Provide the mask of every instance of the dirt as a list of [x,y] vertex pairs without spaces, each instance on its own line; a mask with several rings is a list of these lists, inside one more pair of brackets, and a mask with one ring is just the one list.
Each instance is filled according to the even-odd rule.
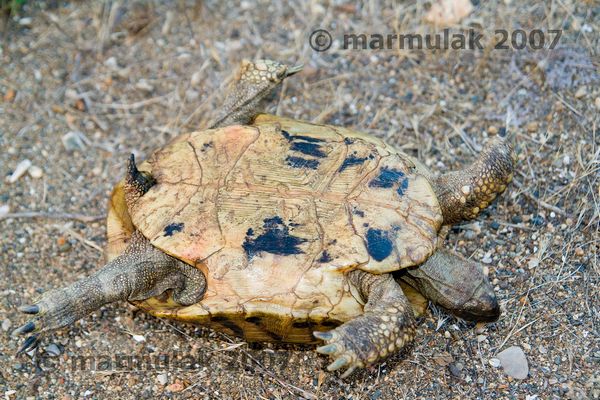
[[[508,2],[478,3],[460,26],[484,33],[484,50],[340,50],[343,33],[433,32],[422,20],[430,3],[415,0],[399,7],[391,2],[342,3],[294,2],[288,5],[246,1],[233,5],[217,2],[153,2],[121,8],[110,2],[30,2],[3,26],[0,60],[0,272],[0,392],[7,398],[295,398],[346,399],[439,398],[587,399],[600,397],[599,205],[600,143],[597,126],[600,120],[599,35],[600,6],[594,1]],[[15,356],[22,341],[9,334],[27,319],[16,310],[43,292],[83,277],[103,264],[101,248],[107,243],[103,218],[111,188],[123,176],[126,159],[132,151],[140,160],[178,134],[203,127],[218,107],[225,85],[242,60],[263,57],[306,65],[302,73],[289,79],[273,112],[295,118],[350,127],[386,139],[440,172],[468,165],[487,138],[505,127],[514,138],[519,162],[513,185],[476,220],[453,227],[446,245],[487,266],[503,311],[499,322],[475,325],[458,320],[432,305],[421,321],[413,348],[345,379],[324,370],[328,360],[316,354],[311,346],[252,344],[204,328],[158,320],[122,303],[109,305],[67,328],[44,337],[38,352]],[[494,30],[563,29],[556,49],[494,49]],[[526,379],[512,379],[498,363],[497,354],[514,345],[523,350],[529,367]],[[336,40],[330,50],[318,53],[309,46],[309,34],[316,28],[328,29]],[[9,183],[19,163],[28,158],[33,166]]]

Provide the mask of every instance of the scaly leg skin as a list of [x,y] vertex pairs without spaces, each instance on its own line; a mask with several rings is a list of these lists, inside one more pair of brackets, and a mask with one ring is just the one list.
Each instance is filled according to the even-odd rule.
[[495,199],[497,195],[503,192],[508,184],[512,179],[514,167],[514,153],[507,137],[497,136],[489,140],[476,161],[469,167],[459,171],[450,172],[442,175],[434,181],[434,189],[441,207],[443,216],[443,222],[447,225],[474,218]]
[[349,376],[357,368],[372,364],[403,348],[413,340],[415,333],[415,321],[412,309],[408,301],[397,282],[389,274],[375,275],[359,270],[349,272],[348,277],[351,284],[357,287],[362,295],[367,301],[364,307],[364,314],[328,332],[313,332],[314,336],[325,341],[326,345],[316,348],[317,352],[331,356],[335,360],[327,368],[330,372],[347,366],[342,378]]
[[20,308],[21,312],[34,315],[32,319],[12,333],[15,334],[31,334],[25,341],[18,354],[34,349],[38,344],[42,335],[71,324],[106,304],[120,300],[137,301],[156,296],[169,289],[173,289],[173,300],[182,305],[190,305],[199,301],[203,296],[206,286],[205,278],[201,271],[154,248],[137,230],[132,236],[130,243],[125,252],[92,275],[63,288],[46,292],[32,305],[28,305]]
[[217,128],[232,125],[249,125],[259,113],[264,112],[268,104],[273,101],[279,92],[284,79],[302,70],[302,65],[291,67],[273,60],[258,60],[254,62],[244,61],[239,72],[227,94],[224,102],[217,117],[209,124],[209,128]]
[[451,313],[457,316],[470,321],[492,322],[497,320],[500,315],[500,308],[494,291],[480,263],[468,260],[448,250],[439,249],[423,264],[415,268],[406,269],[402,270],[400,278],[418,291],[430,300],[446,309]]

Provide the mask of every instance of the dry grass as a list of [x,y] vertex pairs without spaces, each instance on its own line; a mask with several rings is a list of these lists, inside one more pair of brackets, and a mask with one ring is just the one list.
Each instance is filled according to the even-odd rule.
[[[23,11],[34,20],[28,29],[14,21],[6,25],[0,57],[0,174],[7,177],[25,157],[45,171],[39,180],[26,175],[13,184],[0,183],[0,206],[8,205],[12,214],[0,219],[2,255],[0,292],[2,319],[13,323],[0,338],[0,390],[8,397],[92,397],[325,398],[381,399],[394,398],[591,398],[600,391],[600,322],[599,281],[600,171],[599,4],[570,1],[482,3],[462,25],[480,30],[488,40],[484,51],[342,51],[314,52],[308,45],[309,32],[318,27],[328,28],[337,39],[344,33],[429,32],[421,22],[429,3],[419,0],[398,6],[382,1],[366,1],[357,6],[350,3],[295,2],[289,5],[245,2],[234,6],[215,2],[149,2],[150,7],[121,7],[124,2],[75,2],[56,8],[49,1]],[[433,308],[423,320],[413,350],[352,376],[347,382],[322,371],[326,361],[307,348],[282,345],[249,346],[235,339],[200,328],[156,320],[122,304],[112,305],[43,341],[42,349],[54,342],[62,351],[56,358],[43,351],[35,358],[14,356],[18,343],[8,333],[25,319],[15,309],[44,291],[87,274],[102,262],[97,248],[105,244],[104,225],[95,217],[104,214],[111,187],[122,174],[126,157],[131,151],[142,158],[177,134],[202,127],[221,102],[223,89],[241,59],[263,57],[306,64],[305,71],[287,82],[275,112],[292,117],[346,126],[379,136],[422,159],[437,172],[467,164],[489,134],[505,125],[514,136],[520,162],[514,186],[477,220],[454,228],[447,245],[476,260],[491,260],[489,270],[504,311],[499,323],[474,327]],[[118,353],[142,357],[160,353],[197,357],[199,366],[191,370],[168,370],[166,386],[160,382],[162,370],[73,371],[72,362],[79,355],[103,357]],[[493,29],[564,29],[560,47],[552,51],[492,50]],[[488,361],[510,344],[523,347],[529,361],[530,375],[525,381],[514,381]],[[60,139],[69,131],[82,132],[84,150],[66,151]],[[74,218],[66,227],[51,218]],[[144,335],[144,342],[129,334]]]

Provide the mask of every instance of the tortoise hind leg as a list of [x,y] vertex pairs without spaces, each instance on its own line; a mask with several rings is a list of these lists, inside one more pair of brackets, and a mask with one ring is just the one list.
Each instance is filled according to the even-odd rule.
[[348,368],[342,376],[347,377],[358,367],[363,367],[376,362],[386,357],[391,353],[401,349],[413,340],[415,333],[415,321],[412,308],[397,282],[389,274],[375,275],[359,270],[348,273],[349,282],[358,288],[362,296],[367,299],[363,315],[345,323],[330,332],[313,332],[314,336],[325,341],[325,345],[317,348],[317,352],[331,356],[335,361],[326,368],[331,371],[346,367]]
[[434,181],[434,189],[441,207],[443,216],[443,223],[447,225],[474,218],[493,201],[496,196],[504,191],[507,184],[511,181],[514,167],[514,153],[507,137],[497,136],[488,141],[475,163],[462,170],[445,173]]
[[217,128],[232,125],[249,125],[259,113],[264,112],[268,104],[274,100],[281,88],[281,84],[284,79],[302,70],[302,65],[291,67],[273,60],[258,60],[254,62],[244,61],[237,76],[227,94],[221,110],[215,119],[209,123],[209,128]]
[[46,333],[69,325],[106,304],[120,300],[136,301],[146,299],[160,294],[169,289],[173,289],[173,299],[183,305],[193,304],[200,300],[204,293],[206,285],[205,278],[201,271],[178,260],[156,249],[139,232],[134,232],[129,245],[125,252],[95,273],[64,288],[54,290],[44,293],[35,304],[21,307],[20,311],[27,314],[32,314],[33,318],[24,325],[14,331],[13,334],[32,334],[26,340],[19,353],[30,350],[36,347],[41,336]]

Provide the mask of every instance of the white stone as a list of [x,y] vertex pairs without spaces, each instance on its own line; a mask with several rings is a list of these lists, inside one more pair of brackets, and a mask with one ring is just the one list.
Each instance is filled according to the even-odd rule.
[[32,164],[30,160],[26,159],[20,162],[16,167],[14,171],[7,179],[9,183],[15,183],[20,177],[24,175],[31,166]]
[[162,373],[162,374],[157,375],[157,378],[156,376],[158,383],[160,383],[162,385],[166,385],[166,384],[168,381],[168,377],[166,373]]
[[526,379],[529,372],[527,359],[521,347],[517,346],[511,346],[498,354],[497,356],[506,374],[516,379]]
[[12,325],[11,321],[8,319],[4,319],[2,323],[2,330],[4,331],[8,331]]
[[31,166],[28,171],[30,176],[35,179],[38,179],[42,177],[43,175],[43,171],[40,167],[36,166]]
[[136,334],[132,335],[133,339],[137,342],[145,342],[146,340],[144,336],[142,335],[134,335]]

